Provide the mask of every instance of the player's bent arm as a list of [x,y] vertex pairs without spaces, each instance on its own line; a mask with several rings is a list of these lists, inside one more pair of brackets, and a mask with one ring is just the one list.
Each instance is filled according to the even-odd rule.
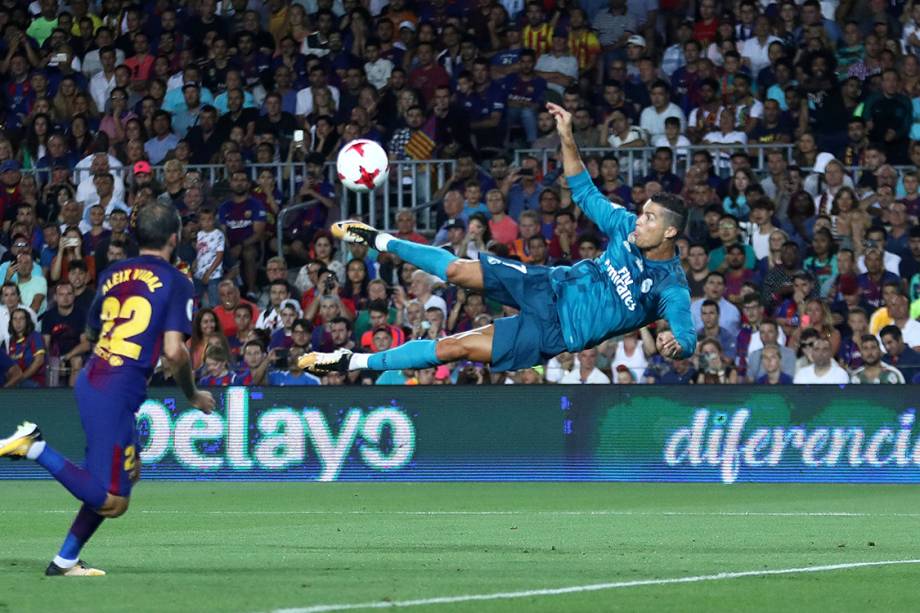
[[696,350],[697,338],[694,327],[690,307],[691,302],[688,289],[684,287],[672,287],[664,290],[660,298],[660,306],[659,313],[662,318],[666,319],[676,340],[681,348],[680,358],[686,359],[691,357]]

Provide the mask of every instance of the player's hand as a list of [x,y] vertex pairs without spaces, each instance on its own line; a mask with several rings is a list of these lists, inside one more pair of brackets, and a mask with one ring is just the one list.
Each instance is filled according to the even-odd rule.
[[211,392],[201,390],[197,390],[191,401],[191,405],[206,414],[210,414],[216,406],[216,402]]
[[671,331],[664,331],[659,333],[656,339],[656,347],[659,353],[664,357],[672,359],[676,359],[680,356],[682,349],[678,342]]
[[546,106],[547,111],[553,116],[556,122],[557,132],[559,132],[560,136],[570,136],[572,133],[572,114],[561,106],[553,103],[547,103]]

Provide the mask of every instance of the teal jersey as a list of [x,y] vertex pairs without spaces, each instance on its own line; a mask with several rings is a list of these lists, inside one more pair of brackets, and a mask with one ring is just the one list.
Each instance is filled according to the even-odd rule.
[[594,260],[583,260],[572,266],[559,266],[552,269],[551,280],[564,341],[570,352],[594,346],[608,338],[636,330],[659,319],[667,320],[686,357],[693,355],[697,339],[693,326],[690,310],[690,296],[685,274],[677,257],[664,261],[646,259],[633,241],[637,216],[608,200],[596,187],[586,171],[567,179],[574,201],[609,239],[607,250]]

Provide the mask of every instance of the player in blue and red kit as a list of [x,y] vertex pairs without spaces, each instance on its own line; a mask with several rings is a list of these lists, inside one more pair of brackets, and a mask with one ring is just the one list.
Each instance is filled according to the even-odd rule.
[[416,340],[388,350],[370,354],[357,354],[343,348],[330,353],[312,352],[299,359],[300,367],[315,373],[364,369],[393,370],[428,367],[460,360],[490,363],[496,372],[528,368],[563,351],[576,352],[661,319],[670,323],[670,330],[659,332],[655,343],[661,356],[673,359],[692,356],[696,346],[688,286],[676,252],[676,242],[684,230],[687,212],[682,198],[662,192],[647,200],[638,216],[609,201],[594,185],[581,159],[573,135],[571,113],[556,104],[547,104],[547,110],[554,116],[561,143],[564,170],[573,201],[609,238],[607,249],[595,259],[579,261],[572,266],[533,266],[483,253],[478,260],[460,259],[446,250],[403,241],[360,222],[346,221],[332,225],[332,233],[347,242],[360,242],[394,254],[428,272],[464,288],[484,290],[486,296],[520,310],[520,315],[501,318],[488,326],[436,340]]
[[136,233],[141,255],[110,265],[99,278],[97,294],[89,313],[86,333],[96,349],[77,379],[75,394],[87,441],[85,468],[77,467],[45,443],[37,426],[26,421],[10,438],[0,440],[0,456],[32,459],[42,466],[83,504],[60,550],[45,572],[50,576],[98,576],[106,573],[87,566],[78,559],[81,549],[105,519],[118,517],[127,511],[132,484],[140,477],[140,460],[137,446],[136,413],[146,398],[147,382],[161,356],[191,405],[209,414],[216,404],[211,394],[196,388],[184,339],[191,333],[193,288],[190,280],[170,264],[181,230],[180,218],[172,205],[156,203],[144,206],[136,216]]

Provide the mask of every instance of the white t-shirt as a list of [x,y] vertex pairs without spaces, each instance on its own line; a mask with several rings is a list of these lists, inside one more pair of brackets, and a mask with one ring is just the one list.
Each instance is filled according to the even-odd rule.
[[648,363],[641,342],[638,342],[632,355],[627,355],[624,344],[621,340],[618,342],[614,358],[611,364],[611,370],[615,373],[618,366],[623,365],[631,370],[635,381],[641,382]]
[[[196,250],[197,254],[194,275],[195,279],[202,279],[204,274],[212,265],[217,258],[218,254],[224,252],[225,248],[225,238],[223,232],[216,228],[209,232],[201,230],[197,233]],[[219,264],[211,275],[211,279],[219,279],[222,274],[222,264]]]
[[668,141],[667,136],[662,134],[654,138],[652,144],[653,147],[669,147],[676,156],[681,157],[689,155],[689,148],[692,144],[687,137],[683,135],[678,135],[677,142],[674,146]]
[[770,65],[770,61],[768,55],[769,46],[774,42],[782,42],[777,36],[768,36],[766,42],[761,46],[757,38],[753,37],[746,40],[742,43],[740,53],[742,58],[746,58],[750,61],[751,69],[751,73],[756,76],[764,68]]
[[845,384],[850,382],[850,378],[845,370],[832,360],[829,370],[821,376],[816,375],[814,364],[809,365],[798,370],[795,375],[794,380],[794,384]]
[[[307,116],[313,112],[313,93],[311,87],[309,87],[299,90],[296,96],[296,105],[295,114],[298,116]],[[337,87],[331,85],[327,86],[330,91],[336,110],[339,107],[340,93]]]
[[752,247],[754,251],[755,256],[758,260],[768,256],[769,254],[769,239],[774,229],[769,232],[764,234],[758,231],[754,231],[751,236]]
[[686,132],[687,122],[686,117],[682,109],[672,102],[660,113],[652,106],[646,107],[642,112],[640,118],[640,127],[652,138],[665,133],[665,120],[670,117],[677,117],[681,125],[681,133]]
[[[584,384],[610,384],[610,379],[601,371],[595,367],[589,374]],[[561,384],[582,384],[580,368],[573,368],[573,370],[565,374],[559,382]]]
[[911,348],[920,346],[920,322],[913,319],[908,319],[908,320],[904,327],[900,329],[902,333],[903,340],[906,345]]
[[[573,56],[569,55],[564,55],[556,57],[550,53],[544,53],[540,57],[535,66],[534,70],[540,72],[559,73],[577,80],[579,72],[577,59]],[[565,87],[555,83],[547,82],[548,88],[561,94],[565,91]]]

